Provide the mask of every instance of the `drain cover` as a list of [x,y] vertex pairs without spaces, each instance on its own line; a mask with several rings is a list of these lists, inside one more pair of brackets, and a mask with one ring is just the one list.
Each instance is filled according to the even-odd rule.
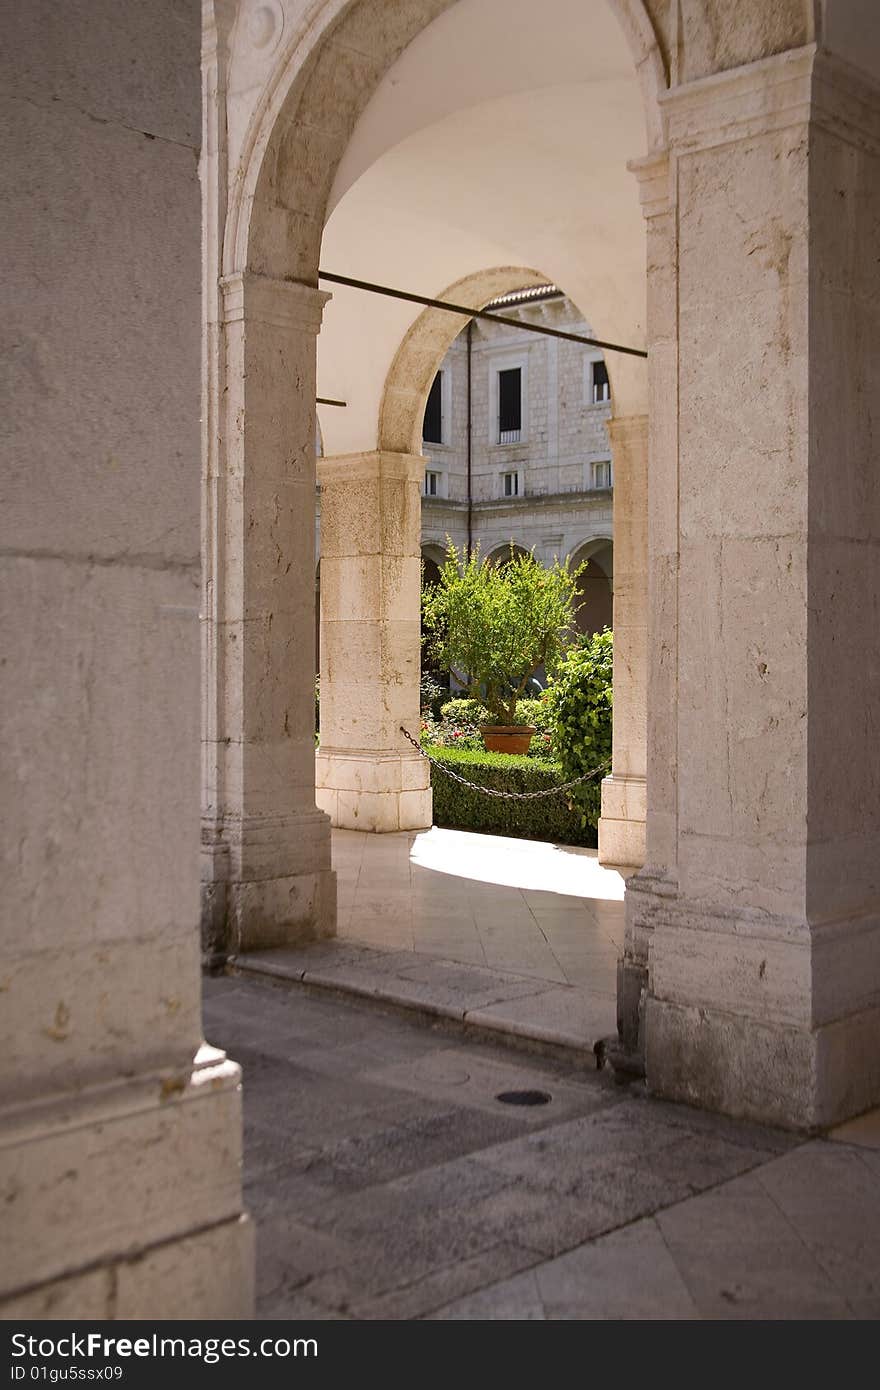
[[518,1106],[537,1106],[544,1105],[550,1102],[552,1098],[550,1093],[539,1090],[513,1090],[500,1093],[495,1097],[501,1103]]

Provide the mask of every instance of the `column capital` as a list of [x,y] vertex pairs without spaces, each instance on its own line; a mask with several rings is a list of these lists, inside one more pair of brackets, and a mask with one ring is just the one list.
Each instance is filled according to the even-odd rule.
[[663,149],[644,157],[628,161],[627,169],[635,176],[639,185],[639,194],[643,215],[647,219],[659,216],[668,211],[674,203],[673,163],[668,149]]
[[243,271],[221,278],[224,322],[228,324],[248,320],[287,330],[303,330],[316,334],[320,331],[323,308],[332,295],[299,282],[280,280]]
[[731,143],[810,122],[812,83],[816,46],[811,44],[680,85],[663,93],[659,99],[669,146],[679,154]]
[[317,478],[321,487],[354,481],[380,481],[421,482],[428,461],[423,456],[378,450],[349,454],[324,457],[317,460]]

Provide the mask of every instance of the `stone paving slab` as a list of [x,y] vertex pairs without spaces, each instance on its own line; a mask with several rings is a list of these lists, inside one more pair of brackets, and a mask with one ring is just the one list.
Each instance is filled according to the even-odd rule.
[[[810,1140],[653,1100],[637,1087],[616,1087],[609,1076],[560,1057],[542,1056],[451,1033],[421,1016],[385,1012],[352,997],[276,988],[263,977],[205,980],[205,1019],[208,1038],[244,1064],[245,1200],[257,1226],[258,1316],[271,1318],[498,1319],[756,1318],[877,1319],[880,1310],[880,1150],[862,1145]],[[499,1085],[549,1091],[551,1104],[530,1109],[504,1106],[496,1099]]]
[[619,875],[598,865],[596,852],[495,836],[437,829],[378,835],[334,829],[332,840],[339,904],[339,939],[388,950],[400,950],[534,978],[549,984],[576,985],[614,996],[617,960],[624,938],[623,883]]
[[232,962],[233,970],[241,975],[270,977],[278,981],[341,992],[488,1031],[590,1054],[596,1041],[616,1031],[616,1005],[612,996],[593,994],[582,986],[553,984],[544,980],[400,950],[384,950],[351,942],[331,941],[240,955]]
[[568,985],[543,990],[526,995],[510,996],[492,1003],[471,1008],[466,1015],[467,1021],[473,1025],[551,1044],[589,1052],[600,1038],[616,1035],[616,999],[612,996],[597,996],[575,986]]

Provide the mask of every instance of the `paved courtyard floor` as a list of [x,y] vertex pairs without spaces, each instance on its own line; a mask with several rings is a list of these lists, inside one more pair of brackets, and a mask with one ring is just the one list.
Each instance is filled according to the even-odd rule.
[[333,830],[333,866],[337,874],[339,937],[382,948],[399,949],[614,995],[617,958],[623,946],[623,883],[620,874],[599,865],[595,850],[436,828],[427,831],[380,835],[341,830]]
[[434,828],[426,832],[380,835],[334,830],[333,859],[338,889],[338,937],[330,941],[239,956],[237,966],[247,972],[373,998],[479,1029],[587,1052],[616,1030],[616,964],[623,940],[623,879],[599,865],[594,851]]
[[[258,1226],[258,1315],[268,1318],[594,1319],[599,1318],[874,1318],[880,1316],[880,1121],[876,1115],[843,1128],[837,1140],[808,1141],[655,1101],[576,1060],[563,1063],[454,1035],[442,1024],[384,1012],[380,1006],[249,978],[222,977],[205,981],[205,1027],[209,1038],[244,1066],[246,1202]],[[539,1090],[552,1097],[544,1106],[515,1107],[496,1099],[510,1090]]]

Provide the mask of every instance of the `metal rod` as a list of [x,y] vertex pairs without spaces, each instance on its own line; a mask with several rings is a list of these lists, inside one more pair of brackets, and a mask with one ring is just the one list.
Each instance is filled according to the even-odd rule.
[[347,402],[330,398],[316,397],[316,403],[318,404],[339,407],[347,407]]
[[360,290],[406,301],[460,315],[469,319],[479,318],[517,329],[600,348],[604,350],[647,359],[647,351],[549,327],[545,325],[523,323],[515,319],[488,311],[464,306],[345,276],[319,270],[319,279]]

